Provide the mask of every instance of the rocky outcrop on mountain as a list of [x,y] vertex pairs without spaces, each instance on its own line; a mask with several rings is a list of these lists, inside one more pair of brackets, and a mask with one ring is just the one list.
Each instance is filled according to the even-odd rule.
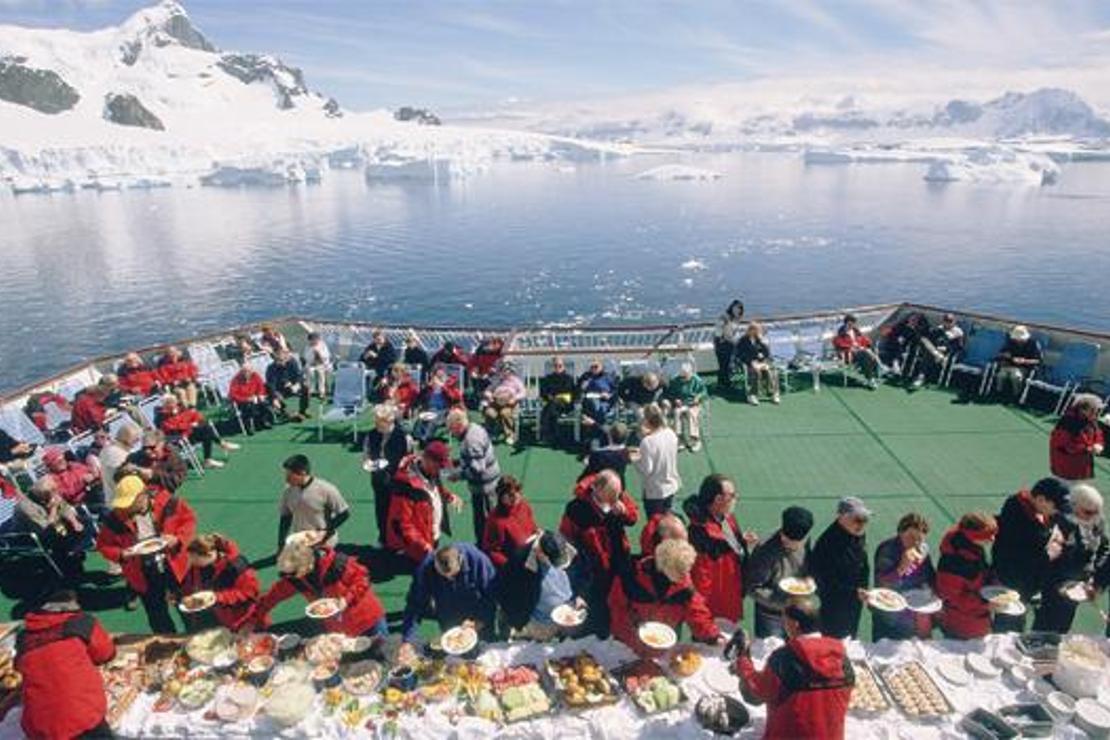
[[308,94],[302,71],[294,67],[289,67],[276,58],[269,55],[249,54],[223,54],[217,63],[220,69],[244,83],[267,82],[273,84],[279,108],[284,110],[294,108],[293,98]]
[[70,110],[80,99],[80,94],[54,71],[27,66],[25,58],[21,57],[0,58],[0,100],[6,101],[31,108],[42,113],[55,114]]
[[433,113],[425,109],[404,106],[394,112],[394,119],[403,122],[413,122],[423,125],[441,125],[441,120]]
[[343,112],[341,106],[335,98],[328,98],[323,107],[325,114],[330,118],[339,118],[343,116]]
[[136,96],[129,94],[120,94],[110,93],[105,97],[104,119],[120,125],[140,127],[161,131],[166,128],[160,119],[143,105]]
[[156,29],[173,39],[185,47],[214,53],[218,49],[201,33],[193,26],[184,9],[176,2],[168,1],[163,3],[160,7],[166,17],[161,20]]

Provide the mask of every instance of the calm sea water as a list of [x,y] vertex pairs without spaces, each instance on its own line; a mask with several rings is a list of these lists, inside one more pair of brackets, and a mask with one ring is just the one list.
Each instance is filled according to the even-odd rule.
[[635,180],[633,174],[673,159],[653,157],[566,168],[535,164],[504,164],[471,179],[445,184],[367,184],[357,173],[335,173],[321,185],[295,188],[227,190],[205,188],[0,198],[0,309],[0,388],[9,388],[98,354],[282,314],[419,323],[526,325],[552,321],[635,322],[711,319],[733,295],[742,295],[754,313],[766,314],[909,299],[1097,329],[1110,329],[1110,163],[1070,165],[1056,186],[1044,188],[925,183],[922,165],[809,167],[787,154],[742,154],[683,160],[726,173],[715,182],[664,182]]

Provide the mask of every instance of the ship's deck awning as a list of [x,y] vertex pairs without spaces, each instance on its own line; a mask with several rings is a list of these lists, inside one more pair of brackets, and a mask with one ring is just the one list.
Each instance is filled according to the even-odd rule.
[[[993,404],[960,404],[954,392],[926,389],[912,394],[891,385],[872,391],[856,386],[840,387],[831,377],[818,393],[807,388],[786,395],[781,406],[749,406],[713,396],[710,432],[703,451],[679,456],[685,493],[693,492],[704,475],[720,471],[736,478],[740,488],[738,516],[743,526],[767,534],[777,527],[780,510],[793,503],[811,507],[818,523],[814,536],[830,521],[838,496],[859,495],[877,512],[868,533],[868,550],[893,533],[898,517],[909,511],[921,511],[933,525],[929,538],[934,552],[944,530],[964,512],[979,509],[997,512],[1005,496],[1047,474],[1050,419],[1026,411]],[[282,486],[281,461],[295,451],[310,455],[316,473],[338,485],[355,509],[341,533],[341,542],[361,546],[376,540],[369,479],[339,425],[323,443],[317,442],[314,419],[239,439],[244,444],[225,469],[188,481],[181,494],[197,509],[201,531],[218,531],[235,538],[252,560],[274,554],[277,525],[277,502]],[[534,446],[515,451],[500,445],[498,452],[504,471],[520,477],[541,526],[556,527],[581,465],[571,453]],[[84,600],[112,631],[147,631],[143,611],[123,611],[122,592],[118,582],[104,587],[87,586]],[[389,611],[401,610],[410,578],[397,578],[374,585]],[[274,612],[278,624],[303,616],[303,603],[293,599]],[[1100,623],[1093,607],[1081,607],[1076,629],[1095,632]],[[469,540],[472,530],[468,509],[452,520],[456,537]],[[7,593],[0,602],[4,614],[16,608],[17,602]],[[267,586],[277,575],[271,564],[260,571]],[[1106,480],[1110,466],[1105,458],[1098,463],[1098,476]],[[635,497],[640,497],[635,473],[628,471]],[[103,569],[98,557],[90,556],[90,571]]]

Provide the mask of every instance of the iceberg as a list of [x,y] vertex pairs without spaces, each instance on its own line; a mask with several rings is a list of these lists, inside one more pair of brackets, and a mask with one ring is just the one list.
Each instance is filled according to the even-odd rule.
[[723,173],[707,169],[683,165],[671,164],[658,166],[641,172],[634,177],[639,180],[672,181],[708,181],[723,178]]
[[978,149],[973,149],[956,156],[937,159],[928,166],[924,179],[930,182],[942,182],[1008,183],[1041,186],[1055,183],[1059,175],[1059,166],[1048,155],[1025,153],[1002,147],[986,147]]

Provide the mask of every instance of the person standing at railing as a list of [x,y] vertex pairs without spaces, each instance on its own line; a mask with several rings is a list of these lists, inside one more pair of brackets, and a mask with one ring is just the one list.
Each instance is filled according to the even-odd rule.
[[723,392],[731,390],[736,351],[736,346],[744,330],[743,319],[745,309],[742,300],[735,299],[728,306],[725,311],[718,319],[714,332],[714,346],[718,367],[718,377],[717,382],[718,390]]

